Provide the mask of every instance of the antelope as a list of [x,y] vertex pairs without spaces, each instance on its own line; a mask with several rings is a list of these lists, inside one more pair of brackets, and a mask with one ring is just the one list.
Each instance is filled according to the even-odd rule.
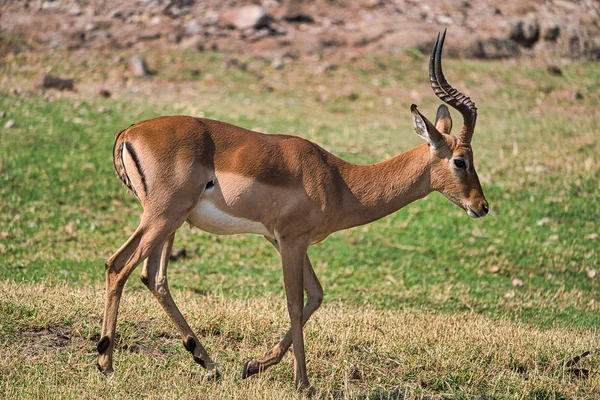
[[136,267],[144,260],[140,277],[178,329],[185,347],[213,380],[220,376],[219,370],[186,321],[170,294],[167,277],[167,266],[176,230],[185,222],[213,234],[224,235],[247,233],[263,235],[281,255],[283,278],[291,327],[279,342],[262,358],[245,362],[242,374],[243,379],[265,370],[279,362],[293,343],[294,381],[298,389],[310,389],[306,368],[303,327],[322,302],[323,290],[307,254],[308,247],[323,240],[334,232],[369,223],[392,213],[434,191],[440,192],[472,218],[484,217],[489,211],[473,162],[471,143],[478,111],[472,100],[449,85],[442,71],[441,58],[446,31],[440,39],[439,33],[433,48],[429,65],[430,86],[439,98],[462,114],[464,124],[457,138],[451,135],[452,122],[448,107],[443,104],[439,106],[434,124],[422,115],[413,103],[411,110],[414,129],[425,143],[385,161],[370,165],[357,165],[344,161],[315,144],[300,137],[259,133],[215,120],[185,116],[166,116],[139,122],[117,133],[113,151],[114,165],[117,175],[142,204],[143,212],[139,225],[129,239],[106,263],[106,301],[101,338],[97,345],[99,369],[108,374],[113,372],[113,354],[118,307],[125,283]]

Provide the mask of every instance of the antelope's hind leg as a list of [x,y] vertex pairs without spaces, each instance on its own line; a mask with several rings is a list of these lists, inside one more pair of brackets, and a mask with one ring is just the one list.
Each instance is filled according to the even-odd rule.
[[106,263],[106,299],[101,338],[96,348],[99,354],[98,363],[98,368],[106,374],[113,373],[112,361],[114,348],[116,324],[120,299],[126,282],[133,270],[157,248],[183,223],[185,219],[172,219],[162,216],[156,217],[145,211],[139,226],[130,238]]
[[179,310],[170,293],[167,276],[167,268],[175,233],[172,233],[166,241],[152,252],[146,261],[140,277],[142,281],[149,289],[172,321],[176,326],[182,338],[184,347],[191,353],[195,361],[208,370],[209,379],[218,379],[221,374]]

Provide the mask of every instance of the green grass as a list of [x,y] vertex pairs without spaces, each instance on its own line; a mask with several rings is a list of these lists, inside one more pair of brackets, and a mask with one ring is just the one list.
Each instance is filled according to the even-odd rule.
[[[588,113],[576,117],[548,112],[519,95],[520,87],[507,99],[487,100],[499,90],[484,88],[498,69],[508,85],[516,79],[545,86],[543,70],[476,63],[447,62],[447,74],[476,77],[483,89],[469,91],[480,105],[480,118],[474,144],[477,165],[494,212],[485,220],[473,221],[436,194],[372,225],[336,234],[310,251],[328,298],[383,307],[424,307],[432,310],[477,312],[495,316],[505,316],[544,325],[597,326],[600,320],[593,302],[598,301],[597,280],[587,278],[586,271],[596,267],[598,260],[595,219],[598,214],[598,146],[591,138],[598,119],[593,108],[598,86],[585,86]],[[0,279],[70,281],[86,284],[103,280],[103,262],[135,228],[140,210],[133,197],[124,190],[112,171],[111,152],[114,132],[132,122],[157,115],[184,112],[159,99],[124,101],[88,99],[41,99],[33,93],[21,97],[1,96],[0,108],[19,123],[16,129],[2,131],[2,231],[7,233],[1,248],[5,266],[0,272]],[[408,125],[408,113],[389,110],[382,115],[384,121],[394,120],[397,128],[377,122],[377,114],[336,113],[321,108],[319,113],[311,113],[315,97],[295,95],[293,108],[276,111],[293,93],[254,93],[252,85],[232,78],[234,88],[223,91],[210,87],[199,91],[182,106],[203,103],[204,115],[274,132],[295,133],[315,140],[354,162],[372,162],[419,144]],[[220,238],[218,245],[209,235],[185,228],[175,245],[198,251],[196,256],[174,263],[171,273],[174,287],[190,286],[208,292],[218,291],[228,295],[253,296],[282,290],[277,256],[263,239],[245,236]],[[388,79],[408,70],[396,70],[404,65],[394,60],[379,76],[369,60],[363,60],[372,76]],[[590,65],[569,66],[569,75],[587,84]],[[191,57],[191,61],[217,67],[219,55],[209,54],[205,58]],[[247,113],[228,111],[245,98],[252,99]],[[356,76],[354,67],[338,72],[345,80]],[[361,100],[339,100],[355,109],[363,106]],[[513,289],[512,277],[523,279],[525,287]],[[566,84],[556,77],[545,77],[555,85]],[[406,60],[404,68],[414,68],[415,61]],[[537,226],[544,217],[553,218],[548,224]],[[500,274],[490,274],[491,266],[499,266]],[[219,69],[219,77],[232,69]],[[515,296],[507,300],[505,296],[514,290]],[[417,88],[427,94],[427,85]],[[354,79],[353,85],[366,92]]]
[[[35,282],[46,286],[101,287],[104,277],[104,262],[136,228],[142,208],[114,175],[111,152],[115,132],[139,120],[165,114],[194,114],[274,133],[296,134],[311,139],[349,161],[367,163],[381,160],[420,144],[410,125],[409,104],[416,103],[432,119],[437,103],[428,86],[425,62],[411,53],[397,60],[370,56],[321,75],[296,64],[277,71],[261,60],[245,60],[246,70],[223,66],[226,57],[218,53],[147,52],[147,56],[158,75],[140,81],[126,75],[126,55],[113,66],[114,57],[99,57],[81,66],[77,56],[66,53],[24,53],[0,63],[0,89],[0,110],[6,114],[0,125],[10,118],[17,122],[17,128],[0,130],[0,281]],[[341,302],[358,310],[367,305],[376,309],[404,309],[443,314],[477,314],[500,321],[507,319],[543,329],[559,327],[594,336],[600,323],[598,277],[588,278],[588,271],[599,267],[597,218],[600,213],[600,170],[597,134],[600,85],[598,64],[573,63],[565,67],[563,77],[549,76],[543,66],[448,60],[444,65],[449,80],[474,98],[480,111],[474,141],[475,163],[493,212],[483,220],[472,220],[437,193],[375,223],[335,234],[308,252],[325,291],[325,304]],[[178,233],[174,247],[185,247],[192,256],[170,263],[169,276],[173,292],[188,291],[242,300],[283,294],[280,261],[272,247],[259,236],[216,237],[184,226]],[[38,70],[22,66],[32,65],[75,76],[78,93],[41,93],[31,83]],[[10,320],[23,320],[36,314],[37,306],[20,307],[0,302],[1,334],[20,331]],[[423,384],[434,394],[449,384],[454,388],[469,386],[462,372]],[[95,80],[114,91],[112,100],[96,97]],[[128,287],[143,290],[140,281],[131,278]],[[572,99],[573,89],[583,94],[583,100]],[[460,117],[454,112],[455,131],[460,128]],[[513,287],[513,278],[522,279],[523,287]],[[384,103],[385,96],[394,99],[391,106]],[[10,88],[21,88],[17,96]]]

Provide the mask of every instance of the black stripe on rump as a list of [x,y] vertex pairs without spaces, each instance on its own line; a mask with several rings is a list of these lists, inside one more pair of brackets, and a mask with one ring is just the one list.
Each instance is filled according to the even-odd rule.
[[137,155],[132,146],[129,142],[125,142],[125,144],[126,148],[135,164],[137,170],[140,175],[143,187],[144,193],[145,194],[147,194],[147,189],[145,177],[138,158]]

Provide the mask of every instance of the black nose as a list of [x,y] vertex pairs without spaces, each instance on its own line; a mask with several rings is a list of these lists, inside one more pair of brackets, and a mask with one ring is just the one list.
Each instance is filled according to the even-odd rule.
[[485,203],[483,203],[482,207],[483,215],[487,215],[489,211],[489,206],[487,202]]

